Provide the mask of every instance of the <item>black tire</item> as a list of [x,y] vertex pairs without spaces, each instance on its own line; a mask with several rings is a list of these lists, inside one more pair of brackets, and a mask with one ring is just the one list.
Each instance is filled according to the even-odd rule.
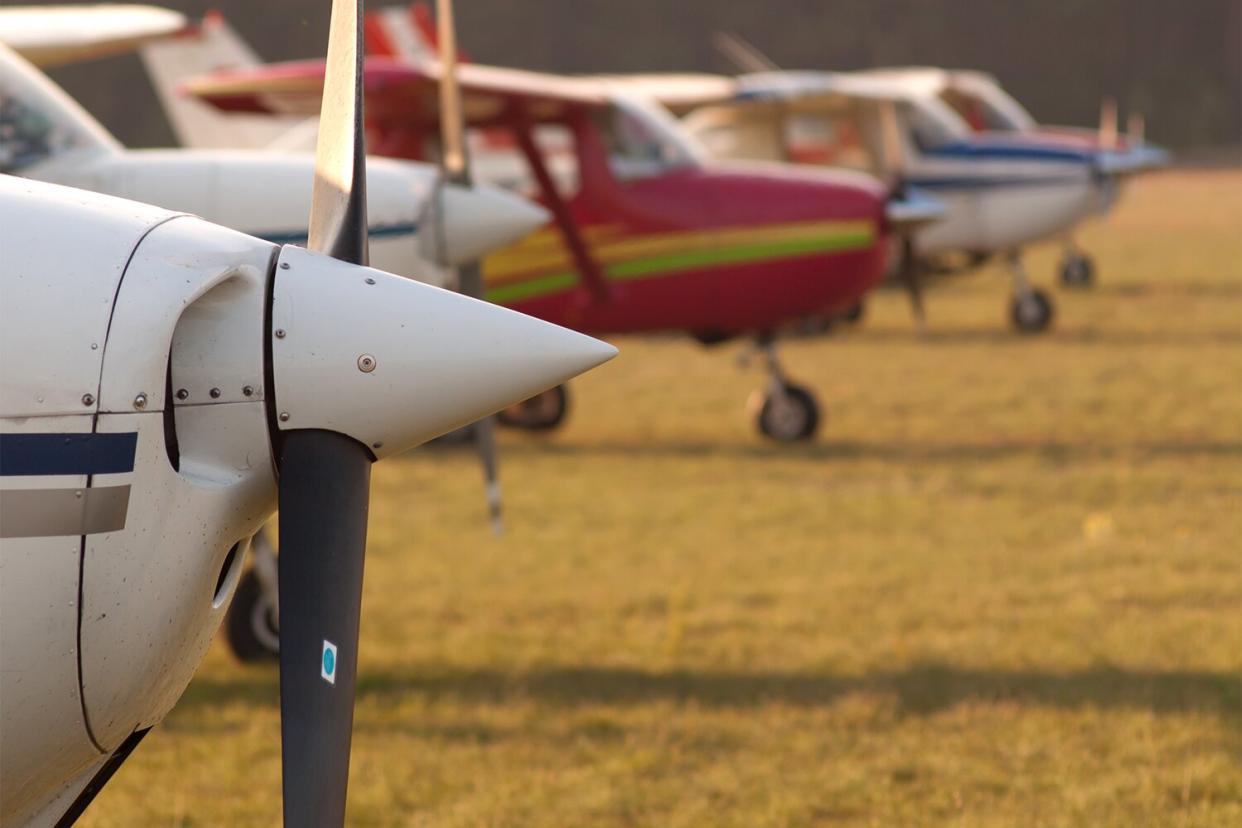
[[769,391],[764,397],[756,418],[756,427],[762,435],[777,442],[787,443],[811,440],[818,430],[821,415],[818,403],[810,390],[793,384],[785,384],[779,396]]
[[271,663],[277,661],[279,656],[279,634],[274,611],[263,593],[262,586],[254,570],[249,568],[238,583],[225,623],[226,639],[235,656],[243,663]]
[[497,414],[497,421],[503,426],[537,432],[554,430],[563,424],[567,416],[569,407],[569,396],[566,386],[560,385],[513,406],[508,407]]
[[1094,263],[1090,257],[1081,254],[1067,255],[1061,262],[1059,273],[1060,281],[1063,287],[1074,289],[1084,289],[1093,286],[1095,281],[1096,271]]
[[866,307],[864,301],[860,300],[845,312],[842,317],[844,321],[852,325],[856,325],[860,323],[864,320],[866,313]]
[[1047,294],[1037,289],[1014,297],[1011,302],[1010,311],[1011,322],[1018,331],[1025,334],[1043,333],[1051,325],[1054,315],[1053,305]]

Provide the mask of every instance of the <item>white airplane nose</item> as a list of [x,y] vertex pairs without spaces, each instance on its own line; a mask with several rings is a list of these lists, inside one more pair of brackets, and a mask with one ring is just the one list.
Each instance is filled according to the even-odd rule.
[[436,220],[443,222],[444,234],[435,233],[421,234],[430,246],[425,252],[430,260],[455,265],[476,261],[491,252],[517,242],[552,219],[548,211],[526,199],[497,187],[480,184],[470,188],[446,185],[439,206],[440,213]]
[[275,274],[270,331],[275,405],[280,430],[322,429],[343,433],[369,446],[378,458],[398,453],[563,382],[612,358],[618,351],[609,344],[514,311],[383,272],[345,263],[294,246],[283,247]]

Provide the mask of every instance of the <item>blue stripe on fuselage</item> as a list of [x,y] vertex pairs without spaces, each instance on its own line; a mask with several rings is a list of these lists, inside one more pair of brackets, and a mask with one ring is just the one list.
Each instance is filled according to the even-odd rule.
[[[416,224],[398,224],[396,225],[379,225],[368,229],[369,237],[373,239],[394,238],[415,235],[420,227]],[[257,237],[276,244],[305,244],[309,238],[306,230],[281,232],[277,231],[252,233]]]
[[133,471],[136,451],[137,433],[64,433],[50,434],[10,433],[0,435],[0,476],[71,475],[83,475],[124,473]]
[[1094,162],[1096,154],[1092,152],[1037,144],[1001,143],[989,143],[978,141],[957,141],[922,150],[921,154],[933,158],[952,158],[968,160],[990,160],[1061,161],[1088,164]]
[[1037,187],[1052,186],[1081,182],[1081,177],[1061,175],[1038,177],[979,177],[957,176],[916,176],[909,177],[908,184],[931,191],[995,189],[1002,188]]

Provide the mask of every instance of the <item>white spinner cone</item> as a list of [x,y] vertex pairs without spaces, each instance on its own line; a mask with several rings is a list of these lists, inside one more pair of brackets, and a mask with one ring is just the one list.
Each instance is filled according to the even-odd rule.
[[548,211],[526,199],[496,187],[479,184],[469,188],[446,183],[436,208],[439,212],[434,221],[442,222],[443,232],[431,231],[419,235],[426,245],[422,252],[426,258],[453,266],[477,261],[494,250],[513,244],[549,222],[551,217]]
[[614,357],[616,349],[609,344],[517,312],[376,270],[345,263],[297,247],[283,247],[275,276],[271,330],[275,404],[281,429],[325,429],[348,435],[370,447],[378,458],[398,453],[563,382]]

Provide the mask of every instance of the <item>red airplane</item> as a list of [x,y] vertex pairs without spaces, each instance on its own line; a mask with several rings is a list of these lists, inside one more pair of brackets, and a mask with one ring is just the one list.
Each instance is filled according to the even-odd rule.
[[[515,173],[554,215],[554,223],[524,243],[485,261],[486,297],[535,316],[596,335],[682,331],[709,345],[738,337],[753,337],[763,351],[770,382],[756,413],[759,432],[780,442],[812,438],[821,418],[813,393],[787,379],[776,356],[775,338],[784,328],[809,317],[848,314],[885,274],[892,236],[939,216],[940,205],[858,173],[785,165],[710,161],[664,109],[626,95],[624,82],[550,75],[471,64],[457,67],[466,123],[493,136],[475,148],[476,176],[489,180]],[[370,152],[402,158],[435,159],[439,134],[439,64],[371,57],[364,66]],[[315,115],[319,110],[324,70],[323,61],[304,61],[214,74],[189,83],[186,90],[226,111]],[[564,416],[568,397],[562,387],[507,414],[501,421],[530,428],[553,428]],[[495,133],[507,135],[509,152],[497,151]]]

